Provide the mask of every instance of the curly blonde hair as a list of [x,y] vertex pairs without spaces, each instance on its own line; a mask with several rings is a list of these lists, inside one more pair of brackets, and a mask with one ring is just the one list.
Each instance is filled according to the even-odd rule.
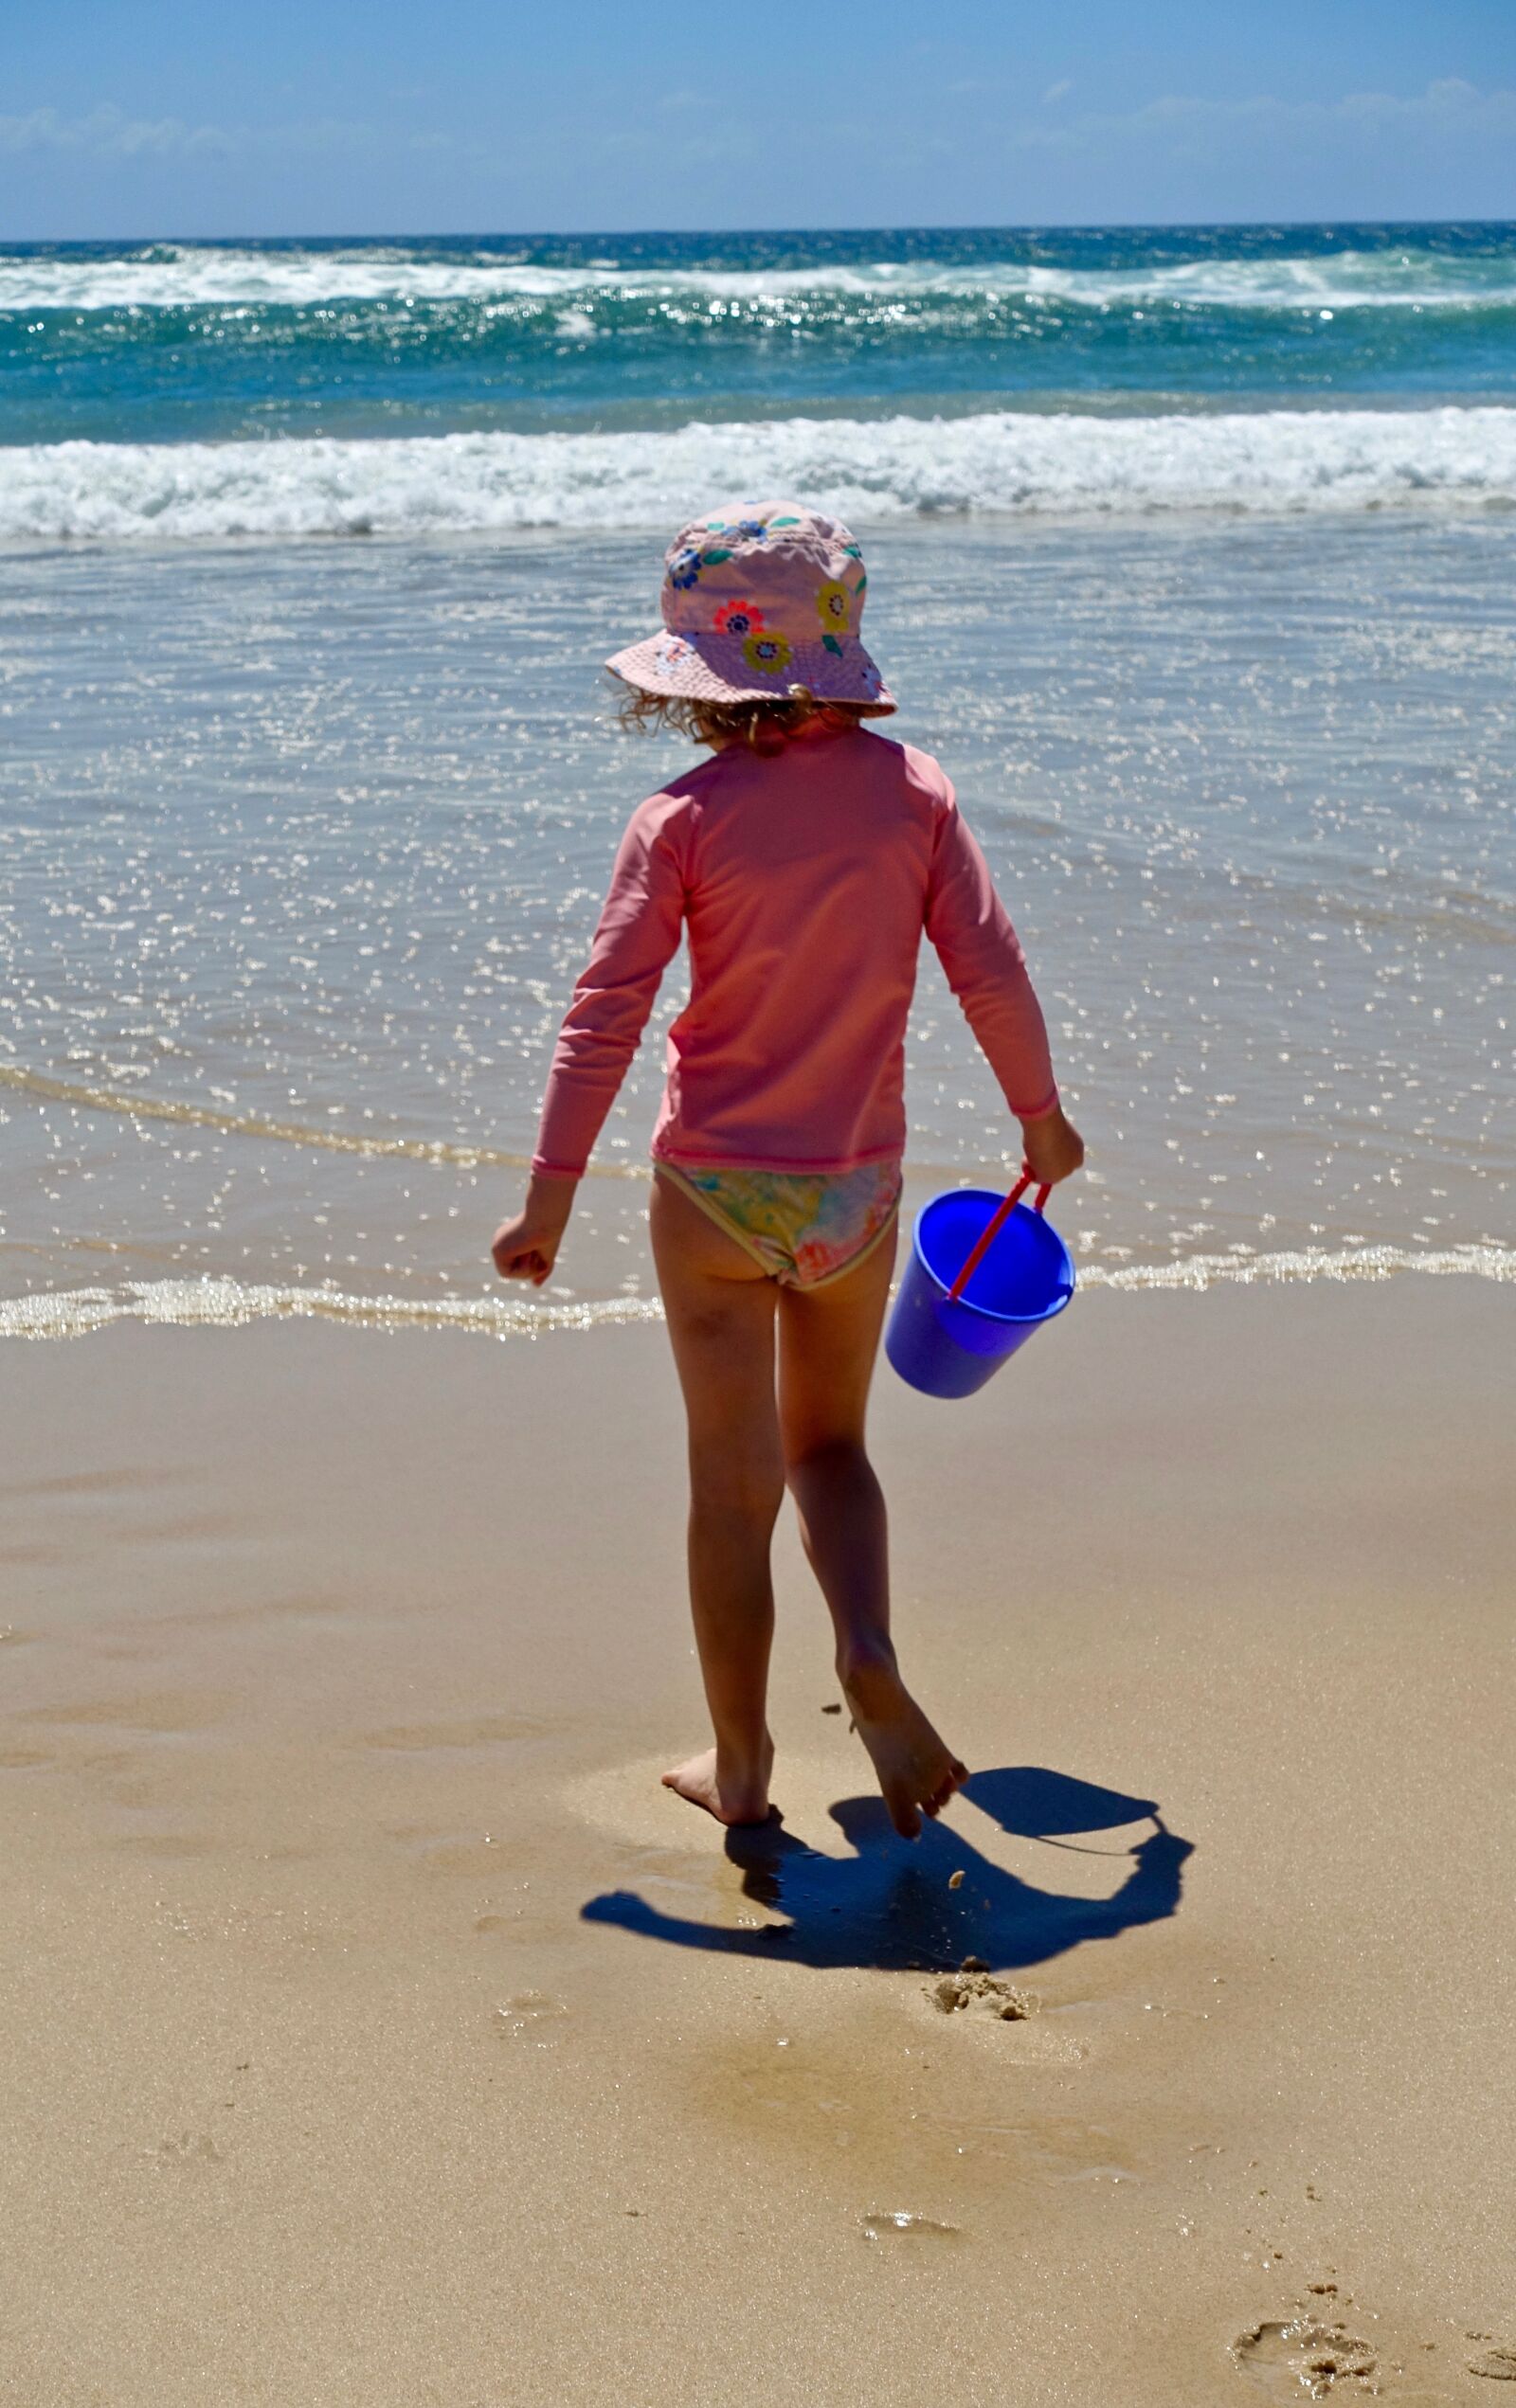
[[642,733],[670,731],[705,745],[743,742],[764,756],[775,753],[806,725],[820,719],[838,731],[875,714],[869,705],[821,701],[801,690],[783,701],[758,698],[724,704],[692,697],[658,694],[635,686],[626,687],[617,715],[622,728]]

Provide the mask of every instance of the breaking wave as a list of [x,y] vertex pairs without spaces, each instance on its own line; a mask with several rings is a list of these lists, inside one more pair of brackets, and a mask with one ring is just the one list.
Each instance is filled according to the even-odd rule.
[[1128,303],[1259,310],[1499,307],[1516,304],[1511,258],[1504,246],[1453,256],[1417,245],[1253,258],[1210,257],[1129,267],[1083,267],[1014,261],[880,260],[756,266],[629,262],[608,259],[554,264],[486,249],[428,257],[412,246],[367,244],[314,248],[156,245],[116,257],[0,254],[0,311],[178,310],[218,305],[300,309],[331,301],[593,302],[597,296],[752,303],[817,295],[873,301],[897,294],[914,300],[1056,302],[1094,309]]
[[1516,407],[1493,405],[1400,410],[1277,411],[1120,418],[1005,412],[944,419],[783,419],[613,433],[462,433],[423,438],[124,444],[75,441],[0,450],[0,538],[99,541],[420,534],[671,526],[719,494],[791,490],[858,523],[948,515],[1133,517],[1183,511],[1284,514],[1516,506]]

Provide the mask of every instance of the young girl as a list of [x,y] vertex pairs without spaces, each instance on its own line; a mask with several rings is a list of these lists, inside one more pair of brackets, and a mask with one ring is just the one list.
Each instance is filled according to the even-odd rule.
[[857,636],[866,583],[860,551],[843,525],[789,503],[769,503],[713,515],[683,530],[666,555],[661,630],[607,663],[631,690],[623,715],[687,732],[712,753],[637,808],[624,834],[593,946],[555,1047],[526,1204],[493,1241],[499,1273],[542,1284],[551,1273],[581,1175],[637,1046],[663,971],[688,929],[693,992],[669,1038],[666,1088],[653,1143],[652,1245],[690,1428],[689,1572],[694,1623],[715,1744],[664,1775],[666,1785],[730,1825],[767,1819],[773,1754],[765,1708],[773,1617],[769,1543],[786,1484],[796,1501],[803,1545],[835,1623],[838,1676],[897,1831],[913,1838],[967,1775],[903,1684],[890,1633],[885,1503],[863,1444],[866,1401],[892,1275],[904,1145],[903,1042],[922,932],[929,936],[1022,1131],[1025,1162],[1038,1181],[1059,1181],[1080,1165],[1084,1146],[1060,1108],[1040,1011],[1012,926],[937,762],[866,730],[896,706]]

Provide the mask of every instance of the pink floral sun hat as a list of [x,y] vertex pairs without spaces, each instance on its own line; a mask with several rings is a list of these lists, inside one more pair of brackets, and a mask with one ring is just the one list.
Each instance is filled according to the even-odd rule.
[[862,705],[871,715],[891,713],[897,706],[857,635],[867,583],[860,549],[844,525],[794,503],[739,504],[694,521],[680,530],[665,556],[661,631],[614,655],[605,665],[626,683],[656,694],[723,703],[757,699],[786,700],[801,687],[817,699]]

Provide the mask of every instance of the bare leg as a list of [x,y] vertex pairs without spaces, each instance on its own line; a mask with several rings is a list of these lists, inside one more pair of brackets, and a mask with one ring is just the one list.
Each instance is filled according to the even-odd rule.
[[795,1497],[805,1551],[830,1608],[836,1633],[838,1672],[859,1735],[871,1755],[894,1827],[908,1838],[919,1834],[922,1814],[935,1815],[967,1774],[902,1683],[890,1633],[887,1518],[884,1499],[864,1445],[866,1403],[893,1268],[893,1243],[887,1239],[856,1271],[817,1291],[782,1290],[780,1305],[780,1418],[786,1479]]
[[653,1248],[688,1419],[691,1488],[689,1574],[695,1632],[716,1745],[664,1774],[664,1784],[728,1824],[760,1823],[767,1819],[773,1752],[766,1716],[767,1673],[774,1616],[768,1549],[785,1488],[774,1388],[775,1285],[749,1256],[675,1187],[656,1177],[651,1215]]

